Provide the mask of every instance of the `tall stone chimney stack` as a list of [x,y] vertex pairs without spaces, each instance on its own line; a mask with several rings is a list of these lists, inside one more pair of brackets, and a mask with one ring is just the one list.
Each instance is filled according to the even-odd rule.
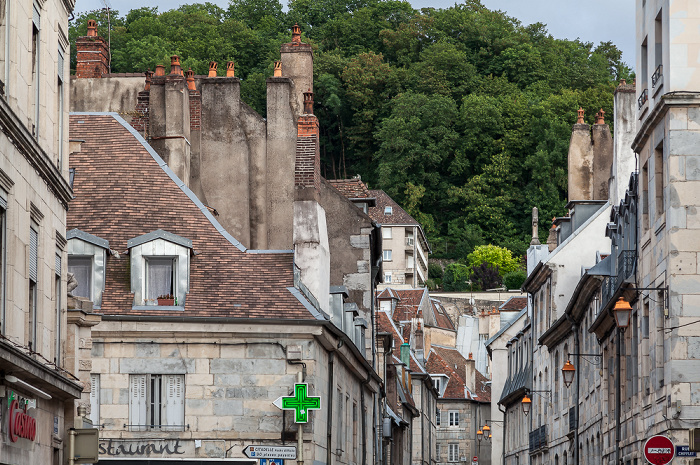
[[292,90],[294,111],[297,117],[303,112],[303,93],[308,90],[313,92],[313,54],[311,45],[301,42],[301,30],[297,23],[295,24],[292,31],[292,42],[283,44],[281,48],[281,59],[282,77],[289,77],[292,81],[293,88]]

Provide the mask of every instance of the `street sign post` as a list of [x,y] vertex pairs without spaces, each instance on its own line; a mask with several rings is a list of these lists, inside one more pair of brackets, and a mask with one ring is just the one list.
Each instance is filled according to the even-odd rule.
[[644,445],[643,451],[645,459],[652,465],[666,465],[670,463],[674,457],[675,453],[675,447],[672,441],[667,436],[657,435],[648,439]]
[[474,456],[472,460],[472,465],[478,465],[478,457],[476,456]]
[[308,410],[317,410],[321,409],[321,398],[319,397],[308,396],[308,384],[304,383],[296,383],[294,390],[294,395],[289,397],[281,396],[273,402],[274,405],[283,410],[295,410],[295,423],[308,423]]
[[296,446],[279,446],[257,445],[248,445],[243,449],[243,453],[249,458],[254,459],[291,459],[293,460],[297,458],[297,450]]

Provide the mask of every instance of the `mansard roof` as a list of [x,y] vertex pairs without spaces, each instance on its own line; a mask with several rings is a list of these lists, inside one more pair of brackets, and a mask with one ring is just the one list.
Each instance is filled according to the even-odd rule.
[[294,285],[292,252],[249,251],[226,231],[214,218],[211,213],[171,170],[139,134],[116,113],[77,113],[70,116],[70,138],[84,140],[80,150],[71,154],[70,165],[76,172],[73,189],[75,196],[67,215],[68,229],[76,228],[109,241],[109,247],[122,253],[121,257],[113,256],[108,257],[101,312],[107,315],[174,316],[173,310],[134,310],[129,279],[129,261],[125,255],[130,240],[160,229],[191,241],[189,288],[183,311],[176,312],[178,317],[207,317],[297,319],[315,320],[323,318]]

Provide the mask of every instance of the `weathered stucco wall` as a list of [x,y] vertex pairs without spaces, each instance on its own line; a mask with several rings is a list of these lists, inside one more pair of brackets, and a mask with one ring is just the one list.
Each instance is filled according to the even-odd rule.
[[77,79],[72,75],[70,82],[70,112],[116,112],[123,116],[134,111],[137,101],[137,94],[144,89],[145,76],[91,78]]

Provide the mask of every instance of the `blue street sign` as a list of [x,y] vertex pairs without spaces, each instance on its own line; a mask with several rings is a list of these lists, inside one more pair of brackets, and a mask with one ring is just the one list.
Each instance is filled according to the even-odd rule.
[[284,459],[259,459],[259,465],[284,465]]
[[685,446],[677,445],[676,448],[676,457],[697,457],[697,452],[692,452],[689,450],[689,446]]

